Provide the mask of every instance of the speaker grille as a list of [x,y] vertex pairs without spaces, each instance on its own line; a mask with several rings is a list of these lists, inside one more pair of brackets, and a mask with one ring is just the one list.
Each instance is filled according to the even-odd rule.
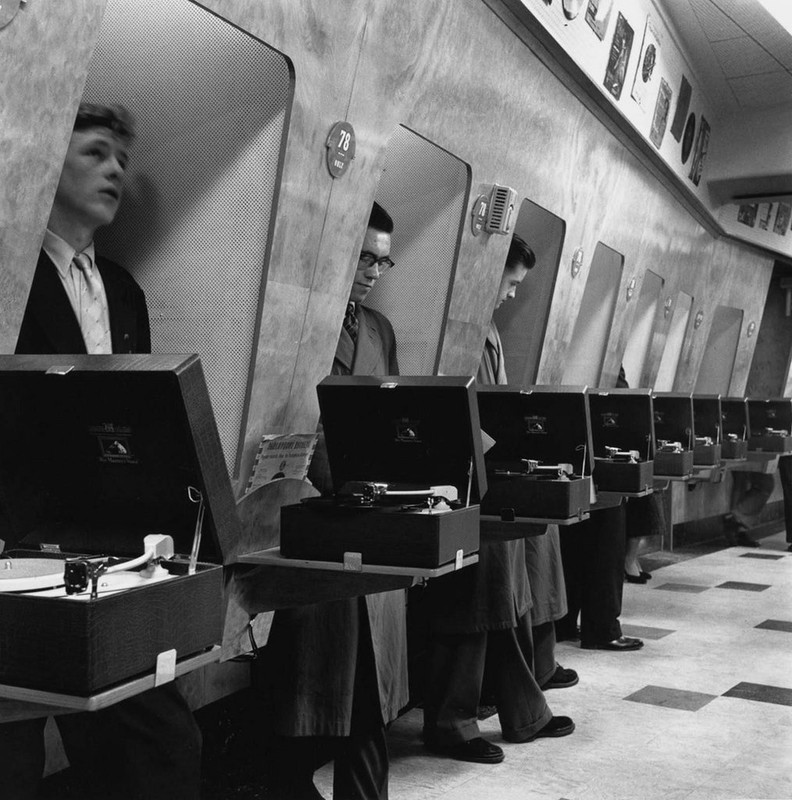
[[86,86],[85,100],[124,103],[138,118],[138,136],[131,152],[124,202],[115,222],[97,240],[100,251],[127,267],[146,292],[152,324],[152,347],[155,352],[197,353],[201,356],[229,471],[233,472],[244,420],[269,228],[288,107],[291,101],[291,76],[284,56],[188,0],[109,0]]

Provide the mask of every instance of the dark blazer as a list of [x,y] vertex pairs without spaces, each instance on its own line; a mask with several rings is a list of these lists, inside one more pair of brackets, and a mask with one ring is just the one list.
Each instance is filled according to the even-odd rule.
[[358,304],[357,310],[358,326],[357,345],[353,341],[343,326],[333,363],[332,373],[336,375],[399,375],[399,370],[394,332],[390,322],[384,315],[373,309]]
[[[43,249],[39,257],[16,347],[16,354],[41,354],[45,353],[78,354],[87,352],[79,324],[55,266]],[[122,267],[97,255],[96,260],[107,295],[113,353],[148,353],[151,349],[149,321],[144,293],[133,279]]]

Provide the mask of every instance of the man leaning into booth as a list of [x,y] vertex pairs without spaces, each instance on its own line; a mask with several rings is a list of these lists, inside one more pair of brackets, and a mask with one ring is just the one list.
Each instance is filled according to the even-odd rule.
[[[314,769],[334,757],[333,800],[385,800],[388,795],[388,754],[384,728],[408,702],[406,646],[405,592],[393,591],[276,612],[268,644],[275,732],[280,735],[279,786],[281,800],[297,800],[320,797],[312,782]],[[374,203],[358,261],[332,369],[334,375],[375,375],[398,374],[395,338],[391,324],[384,315],[361,304],[376,281],[393,263],[389,257],[393,223],[386,211]],[[329,485],[322,449],[318,449],[309,476],[322,491]]]
[[[429,583],[427,593],[430,632],[429,673],[424,709],[424,740],[428,750],[461,761],[494,764],[504,760],[503,749],[481,737],[477,719],[485,672],[495,700],[504,740],[517,743],[529,742],[538,738],[566,736],[574,731],[574,723],[566,716],[553,716],[534,674],[534,656],[530,609],[532,604],[524,540],[496,541],[482,537],[478,564]],[[513,237],[501,281],[497,305],[514,296],[517,287],[535,263],[533,251],[517,236]],[[506,384],[499,334],[492,324],[476,380],[485,384]]]
[[[134,122],[126,109],[82,103],[79,107],[18,339],[16,353],[144,353],[150,351],[150,330],[144,294],[132,277],[119,266],[95,254],[93,240],[96,229],[113,221],[119,206]],[[170,683],[100,711],[56,716],[65,751],[80,783],[80,796],[89,798],[150,800],[197,799],[200,794],[201,734],[186,703],[174,683]],[[44,766],[44,728],[46,717],[0,725],[0,755],[1,795],[8,800],[35,799]]]

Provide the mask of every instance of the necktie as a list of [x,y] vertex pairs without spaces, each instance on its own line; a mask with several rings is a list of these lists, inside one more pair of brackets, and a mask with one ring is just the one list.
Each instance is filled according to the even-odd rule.
[[358,320],[355,311],[355,304],[351,302],[348,303],[346,313],[343,322],[343,326],[354,342],[357,340],[358,328]]
[[93,271],[90,257],[84,253],[76,254],[72,262],[82,274],[83,279],[80,297],[80,314],[79,321],[88,354],[107,354],[112,353],[111,335],[104,321],[104,308],[100,293],[100,285]]

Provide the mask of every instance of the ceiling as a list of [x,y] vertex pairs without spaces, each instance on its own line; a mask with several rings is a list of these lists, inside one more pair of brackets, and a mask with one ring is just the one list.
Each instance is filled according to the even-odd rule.
[[742,108],[759,109],[792,105],[792,36],[765,7],[761,0],[659,0],[683,45],[694,61],[693,65],[715,105],[724,111]]

